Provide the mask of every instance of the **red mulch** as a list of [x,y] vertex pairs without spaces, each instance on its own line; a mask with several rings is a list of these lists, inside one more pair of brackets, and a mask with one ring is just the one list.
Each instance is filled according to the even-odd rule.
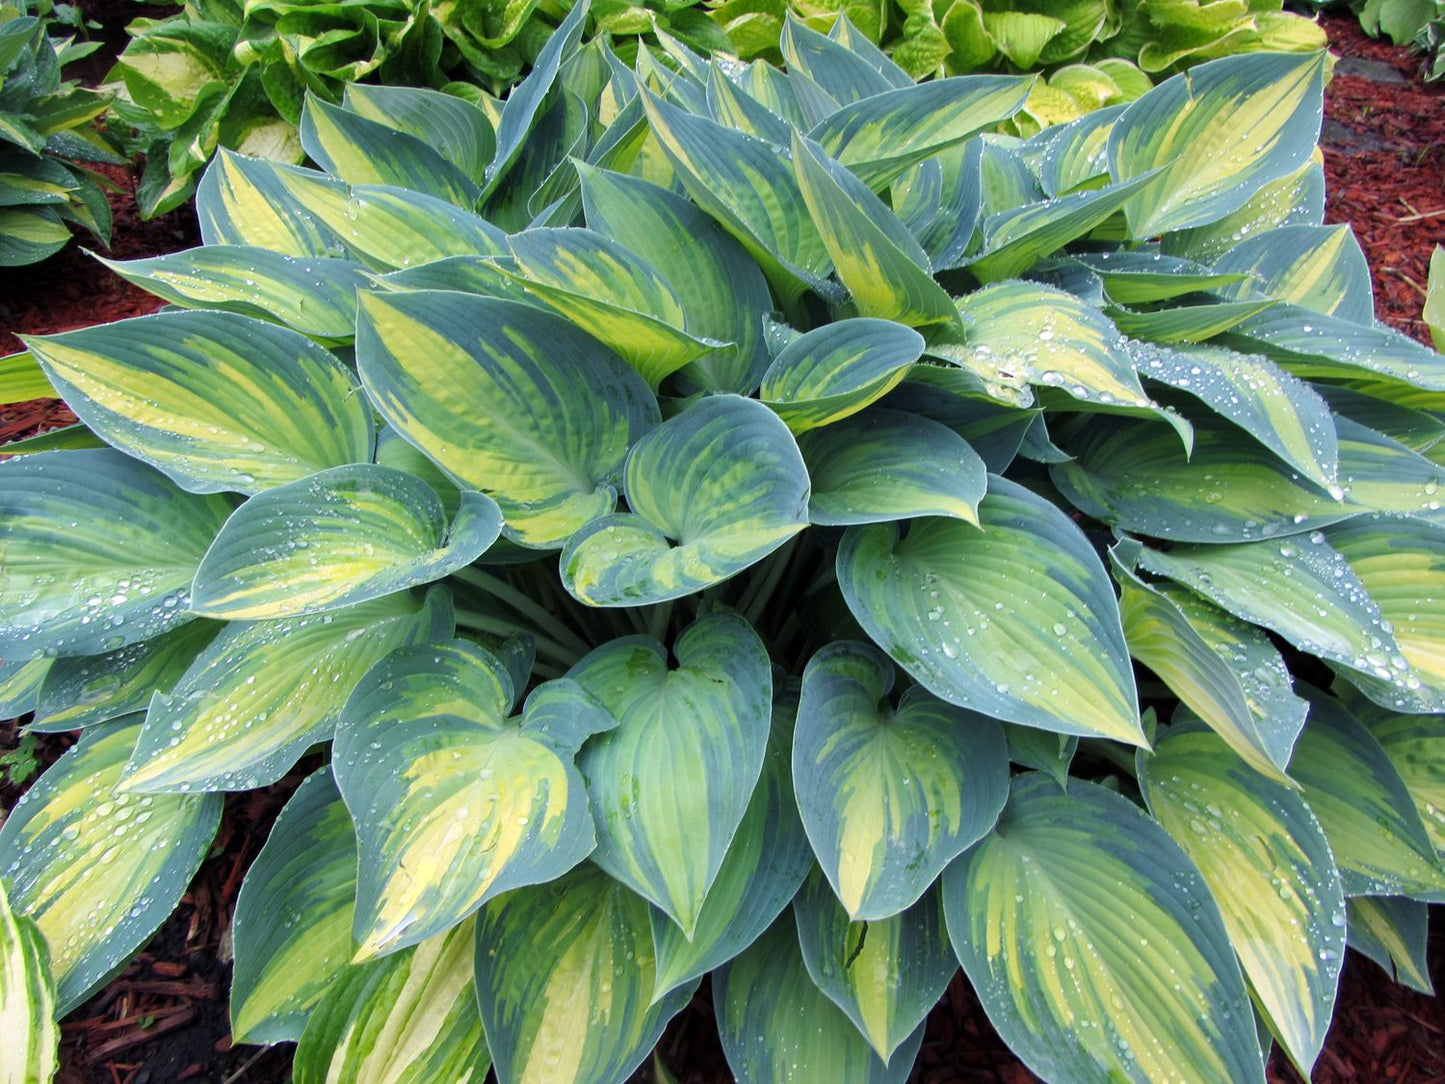
[[[230,969],[220,953],[242,874],[258,850],[278,810],[314,761],[310,760],[271,789],[228,797],[218,840],[179,907],[150,944],[111,984],[63,1024],[61,1084],[158,1084],[191,1079],[236,1084],[273,1084],[289,1077],[290,1048],[230,1048],[226,1012]],[[1398,84],[1338,72],[1326,101],[1327,221],[1351,223],[1374,269],[1378,316],[1408,334],[1429,341],[1419,317],[1430,254],[1445,235],[1445,87],[1425,87],[1414,78],[1418,62],[1399,49],[1366,38],[1349,16],[1326,16],[1323,20],[1338,55],[1387,64],[1407,80]],[[1371,963],[1351,952],[1345,967],[1334,1022],[1313,1078],[1321,1084],[1445,1084],[1445,1010],[1440,1003],[1393,984]],[[151,312],[162,302],[127,284],[73,246],[40,266],[0,272],[0,355],[21,348],[12,332],[55,332]],[[922,1084],[1026,1084],[1034,1079],[999,1040],[960,973],[928,1020],[924,1044],[911,1080]],[[658,1053],[682,1084],[712,1084],[729,1079],[714,1026],[708,984],[667,1029]],[[152,224],[139,222],[133,207],[133,179],[117,169],[115,244],[109,255],[124,259],[172,251],[198,243],[193,214],[188,207]],[[39,401],[0,408],[0,440],[9,440],[73,421],[63,404]],[[1435,908],[1430,942],[1433,982],[1445,990],[1445,910]],[[49,764],[71,743],[70,735],[41,736],[40,761]],[[1298,1077],[1276,1050],[1268,1068],[1271,1084],[1296,1084]],[[19,726],[0,723],[0,752],[16,746]],[[9,808],[18,794],[0,779],[0,810]],[[652,1080],[646,1066],[634,1079]]]

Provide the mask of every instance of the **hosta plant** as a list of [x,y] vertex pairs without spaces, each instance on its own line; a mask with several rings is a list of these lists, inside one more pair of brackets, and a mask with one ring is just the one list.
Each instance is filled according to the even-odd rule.
[[1348,229],[1321,226],[1321,55],[1258,54],[1208,63],[1121,107],[1027,141],[981,135],[1020,109],[1033,80],[1004,74],[914,83],[845,21],[825,36],[790,22],[779,69],[707,62],[673,44],[674,70],[579,45],[583,11],[570,15],[491,127],[474,105],[427,91],[350,87],[341,107],[309,99],[299,131],[315,170],[222,152],[197,192],[203,247],[116,267],[176,306],[155,316],[32,340],[4,371],[50,380],[82,422],[0,469],[5,707],[81,739],[33,785],[0,829],[0,875],[13,907],[45,935],[60,1013],[77,1008],[161,924],[210,848],[226,792],[268,786],[319,750],[246,875],[234,914],[231,1019],[239,1043],[296,1042],[296,1081],[449,1080],[622,1082],[709,973],[722,1046],[738,1080],[903,1081],[920,1047],[923,1018],[961,964],[1004,1040],[1046,1080],[1261,1080],[1270,1036],[1306,1072],[1323,1043],[1347,943],[1418,984],[1426,902],[1442,893],[1445,528],[1438,500],[1445,360],[1374,322],[1368,272]]
[[109,97],[63,77],[62,68],[92,52],[96,45],[51,35],[64,28],[48,0],[0,0],[0,268],[37,262],[64,247],[71,240],[70,223],[79,224],[107,245],[111,227],[111,213],[101,181],[85,163],[124,161],[94,129],[92,122],[104,111]]

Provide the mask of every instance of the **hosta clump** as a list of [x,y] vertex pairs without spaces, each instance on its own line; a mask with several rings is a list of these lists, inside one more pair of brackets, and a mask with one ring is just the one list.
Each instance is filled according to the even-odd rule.
[[841,23],[829,38],[790,23],[782,46],[789,70],[709,64],[683,50],[627,68],[579,38],[575,12],[490,129],[481,111],[431,92],[351,88],[343,107],[311,100],[300,131],[318,171],[223,153],[199,187],[203,248],[117,267],[184,310],[30,341],[35,362],[82,419],[63,449],[3,465],[6,705],[83,737],[33,788],[0,831],[0,871],[11,903],[47,937],[61,1012],[72,1010],[156,929],[207,852],[223,792],[269,785],[317,745],[327,756],[290,800],[245,879],[235,913],[232,1021],[238,1042],[297,1041],[296,1080],[379,1080],[404,1057],[427,1079],[610,1081],[626,1079],[708,972],[727,1059],[740,1080],[904,1080],[920,1046],[923,1018],[961,962],[998,1031],[1046,1079],[1263,1079],[1256,1015],[1302,1069],[1319,1053],[1347,941],[1420,983],[1425,900],[1439,898],[1445,536],[1438,499],[1445,361],[1374,322],[1367,269],[1348,230],[1321,226],[1321,55],[1231,57],[1167,82],[1137,102],[1028,141],[979,136],[1022,106],[1029,78],[978,75],[918,85]]

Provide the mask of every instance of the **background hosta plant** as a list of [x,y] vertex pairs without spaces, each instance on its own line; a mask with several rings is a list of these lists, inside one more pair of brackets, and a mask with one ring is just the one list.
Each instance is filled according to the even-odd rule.
[[491,125],[481,108],[431,91],[350,87],[340,106],[309,98],[298,131],[318,171],[222,152],[198,189],[202,248],[116,267],[176,306],[155,316],[33,340],[9,369],[51,382],[82,420],[55,449],[0,465],[2,699],[82,739],[33,786],[0,830],[0,880],[48,942],[59,1011],[71,1011],[159,926],[211,844],[223,792],[269,785],[317,746],[325,758],[292,797],[246,876],[235,914],[231,1017],[238,1042],[297,1042],[296,1079],[390,1079],[401,1030],[418,1079],[624,1081],[709,972],[722,1046],[738,1079],[905,1080],[926,1015],[960,962],[1001,1034],[1047,1080],[1263,1080],[1262,1035],[1307,1072],[1322,1044],[1349,942],[1416,982],[1413,932],[1445,885],[1440,859],[1445,531],[1438,500],[1445,360],[1374,322],[1367,268],[1348,230],[1320,225],[1322,55],[1258,54],[1204,64],[1139,99],[1026,141],[983,135],[1023,107],[1032,78],[983,74],[918,84],[843,21],[827,37],[789,21],[781,41],[787,69],[709,62],[670,42],[675,70],[582,43],[574,10]]

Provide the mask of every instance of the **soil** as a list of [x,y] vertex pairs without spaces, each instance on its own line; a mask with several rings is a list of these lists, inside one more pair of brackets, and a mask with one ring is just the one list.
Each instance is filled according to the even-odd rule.
[[[231,1048],[227,1015],[228,929],[240,880],[286,799],[317,762],[312,758],[267,790],[228,796],[217,841],[178,908],[143,952],[103,991],[68,1017],[63,1028],[61,1084],[161,1084],[190,1080],[238,1084],[276,1084],[289,1078],[290,1048]],[[1341,61],[1327,95],[1324,149],[1328,188],[1326,220],[1351,223],[1374,271],[1377,314],[1390,325],[1428,343],[1420,314],[1430,254],[1445,238],[1445,88],[1417,80],[1418,61],[1398,48],[1366,38],[1351,17],[1326,15],[1322,20]],[[1391,983],[1375,965],[1351,951],[1345,965],[1334,1021],[1313,1078],[1322,1084],[1445,1084],[1445,1008],[1437,1001]],[[73,246],[40,265],[0,271],[0,356],[22,348],[12,334],[56,332],[151,312],[162,305]],[[1035,1079],[998,1038],[961,973],[927,1021],[923,1048],[910,1080],[922,1084],[1024,1084]],[[710,990],[707,984],[668,1027],[657,1054],[680,1084],[717,1084],[730,1079],[713,1022]],[[112,169],[116,223],[111,258],[131,258],[173,251],[199,243],[191,209],[143,224],[134,211],[134,174]],[[43,400],[0,408],[0,442],[73,422],[63,404]],[[105,19],[103,33],[111,52],[125,41],[115,28],[144,9],[125,0],[95,0],[83,6]],[[1433,908],[1429,952],[1436,989],[1445,989],[1445,908]],[[69,735],[41,736],[36,756],[44,767],[73,741]],[[1296,1084],[1299,1078],[1276,1050],[1267,1072],[1272,1084]],[[0,724],[0,754],[16,747],[23,719]],[[0,809],[10,809],[19,791],[0,777]],[[654,1079],[646,1065],[634,1078],[638,1083]]]

